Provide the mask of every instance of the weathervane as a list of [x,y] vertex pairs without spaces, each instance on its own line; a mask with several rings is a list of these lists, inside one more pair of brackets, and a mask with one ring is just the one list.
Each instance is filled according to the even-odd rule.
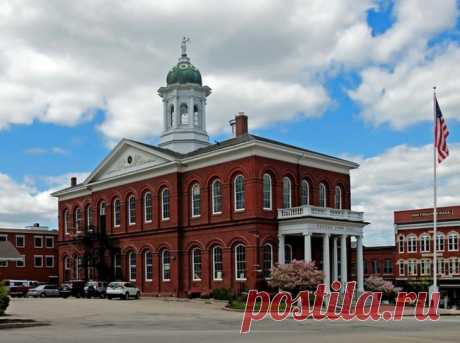
[[190,38],[184,36],[182,40],[181,46],[182,56],[186,56],[187,55],[186,53],[187,43],[190,44]]

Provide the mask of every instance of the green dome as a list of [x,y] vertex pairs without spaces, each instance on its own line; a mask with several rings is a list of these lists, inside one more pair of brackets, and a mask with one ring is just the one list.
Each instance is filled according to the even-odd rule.
[[195,84],[202,85],[202,79],[200,71],[188,61],[181,61],[170,70],[167,76],[167,85],[191,83]]

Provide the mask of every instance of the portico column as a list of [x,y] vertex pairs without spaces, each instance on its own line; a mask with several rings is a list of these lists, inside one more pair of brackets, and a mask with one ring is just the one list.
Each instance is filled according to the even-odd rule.
[[280,264],[284,264],[285,262],[285,237],[283,234],[279,234],[278,237],[278,263]]
[[[343,234],[341,237],[341,281],[342,285],[346,285],[347,281],[347,244],[346,246],[347,240],[347,235]],[[345,290],[345,287],[341,288]]]
[[333,255],[332,274],[332,279],[333,281],[338,280],[338,247],[337,238],[335,235],[333,238]]
[[329,253],[330,255],[329,244],[330,234],[324,234],[323,239],[323,263],[324,283],[326,288],[325,291],[328,292],[330,291],[330,258]]
[[356,256],[357,262],[357,282],[358,292],[363,292],[364,290],[364,286],[363,265],[363,241],[362,236],[357,236],[357,252]]
[[305,233],[304,234],[304,258],[305,262],[311,262],[312,258],[311,249],[311,233],[309,232]]

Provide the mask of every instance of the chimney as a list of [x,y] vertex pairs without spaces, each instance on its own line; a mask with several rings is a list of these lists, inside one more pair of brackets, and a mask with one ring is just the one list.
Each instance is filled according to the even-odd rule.
[[235,138],[236,137],[242,136],[248,133],[248,117],[243,113],[245,112],[239,112],[235,117],[235,118],[232,122],[231,120],[232,130]]
[[40,224],[38,223],[34,223],[33,226],[35,228],[39,228],[40,226]]
[[75,187],[77,184],[77,177],[71,177],[70,181],[70,185],[71,187]]

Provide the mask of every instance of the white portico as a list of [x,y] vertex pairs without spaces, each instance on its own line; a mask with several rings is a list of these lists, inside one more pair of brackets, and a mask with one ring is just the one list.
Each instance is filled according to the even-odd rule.
[[319,207],[305,205],[303,206],[280,209],[278,211],[279,228],[278,235],[279,243],[278,262],[283,265],[286,261],[286,238],[289,236],[303,237],[303,260],[312,262],[313,240],[314,237],[317,245],[320,243],[322,267],[324,274],[324,282],[328,288],[330,283],[335,280],[340,280],[344,285],[348,280],[348,270],[347,241],[349,237],[355,237],[357,244],[357,288],[360,293],[364,290],[363,269],[363,229],[368,223],[364,221],[362,212],[356,212],[351,210]]

